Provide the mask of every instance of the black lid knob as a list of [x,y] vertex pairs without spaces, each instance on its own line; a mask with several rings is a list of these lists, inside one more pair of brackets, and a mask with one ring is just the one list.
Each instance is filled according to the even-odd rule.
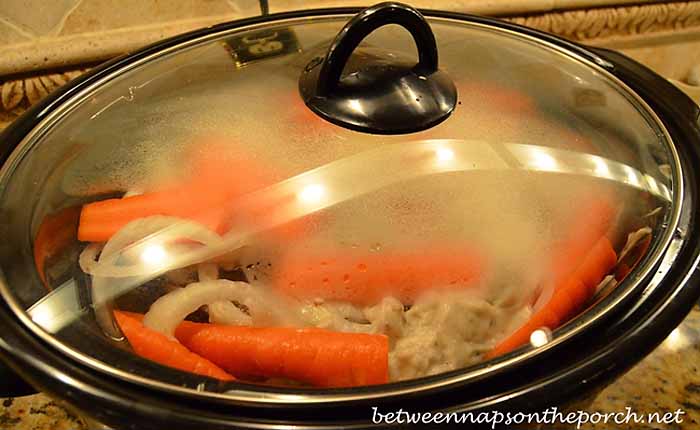
[[[300,79],[299,87],[302,98],[309,108],[324,119],[349,129],[378,134],[399,134],[415,132],[430,128],[447,118],[454,109],[457,101],[456,88],[446,73],[438,70],[438,58],[436,41],[428,23],[416,9],[399,3],[389,2],[375,5],[359,13],[346,24],[336,37],[324,57],[314,58],[306,67]],[[377,61],[376,57],[355,55],[360,63],[356,70],[341,78],[343,70],[351,55],[361,41],[374,30],[387,24],[399,24],[410,32],[416,44],[419,58],[417,64],[408,64],[397,61],[388,65],[385,61]]]

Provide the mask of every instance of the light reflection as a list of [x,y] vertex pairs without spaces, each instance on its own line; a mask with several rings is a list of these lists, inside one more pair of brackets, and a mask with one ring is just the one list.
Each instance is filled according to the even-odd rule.
[[142,262],[148,265],[158,266],[165,262],[167,258],[167,253],[163,246],[158,244],[153,244],[145,247],[142,252],[140,257]]
[[46,328],[51,326],[56,316],[51,312],[51,308],[44,307],[39,309],[31,315],[32,320],[40,326]]
[[655,179],[649,175],[645,173],[644,178],[646,181],[648,189],[653,193],[651,194],[656,194],[660,193],[660,190],[658,185]]
[[534,165],[538,168],[542,170],[548,171],[552,171],[556,170],[557,166],[557,162],[555,158],[549,154],[542,151],[537,150],[533,150],[532,153]]
[[72,278],[56,288],[49,294],[45,296],[27,310],[28,314],[32,319],[36,323],[49,333],[55,333],[75,320],[87,310],[82,307],[78,298],[77,287]]
[[666,339],[663,344],[664,346],[672,351],[678,351],[684,348],[689,345],[689,341],[686,335],[682,333],[680,328],[675,328],[669,335]]
[[625,169],[627,173],[627,182],[631,185],[636,186],[640,186],[640,181],[638,173],[632,168],[629,166],[625,166]]
[[454,152],[451,148],[441,147],[436,150],[436,155],[438,164],[443,165],[447,164],[454,160],[455,156]]
[[545,327],[543,327],[533,331],[530,336],[530,342],[532,346],[536,347],[540,347],[546,344],[550,341],[552,337],[551,330]]
[[361,102],[357,99],[353,99],[348,101],[349,104],[352,109],[357,112],[363,114],[365,114],[365,112]]
[[608,178],[610,177],[610,171],[608,165],[606,161],[598,157],[594,157],[593,160],[595,167],[594,173],[599,177]]
[[311,204],[316,204],[320,203],[325,194],[325,189],[322,185],[318,184],[311,184],[303,188],[299,194],[299,197],[303,202]]

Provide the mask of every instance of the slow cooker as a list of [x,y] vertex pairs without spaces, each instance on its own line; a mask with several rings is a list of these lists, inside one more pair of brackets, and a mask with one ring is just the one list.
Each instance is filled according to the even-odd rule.
[[[700,109],[673,85],[643,66],[616,52],[584,46],[535,30],[490,18],[383,3],[363,10],[343,8],[280,13],[225,23],[174,37],[98,66],[32,107],[1,134],[0,357],[24,381],[113,428],[362,428],[374,426],[372,410],[437,412],[538,411],[578,399],[606,385],[649,353],[680,323],[700,296],[698,228]],[[199,343],[181,338],[181,324],[203,327]],[[21,390],[19,379],[3,369],[4,389]],[[393,326],[381,305],[389,296],[400,328]],[[180,353],[197,363],[184,366]]]

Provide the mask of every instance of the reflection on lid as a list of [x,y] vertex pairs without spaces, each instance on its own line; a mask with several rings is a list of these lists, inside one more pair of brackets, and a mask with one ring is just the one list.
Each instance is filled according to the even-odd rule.
[[547,171],[551,171],[556,170],[557,165],[557,161],[549,154],[541,150],[533,149],[532,153],[534,160],[534,164],[543,170]]
[[627,173],[627,182],[631,185],[636,187],[640,186],[639,173],[634,169],[629,166],[625,166],[625,169]]
[[454,152],[452,149],[445,147],[439,147],[436,151],[437,163],[441,165],[445,165],[454,160],[455,156]]
[[530,343],[535,347],[540,347],[546,344],[552,340],[552,334],[550,328],[543,327],[533,331],[530,336]]
[[299,198],[302,202],[310,204],[316,204],[320,203],[325,193],[325,190],[323,186],[319,184],[313,184],[305,186],[299,193]]
[[34,322],[50,333],[55,333],[79,318],[83,314],[87,312],[87,308],[81,306],[76,282],[72,279],[66,282],[44,297],[32,306],[27,312]]
[[[332,162],[252,193],[228,205],[225,210],[238,216],[243,222],[222,237],[215,235],[213,240],[198,240],[175,253],[163,246],[178,238],[192,237],[193,223],[164,219],[162,226],[135,236],[131,242],[83,268],[88,273],[93,276],[93,284],[101,286],[93,292],[93,305],[97,308],[107,305],[115,298],[167,271],[210,259],[245,246],[256,233],[264,231],[385,187],[421,176],[449,172],[518,170],[598,177],[646,191],[667,201],[671,198],[669,189],[649,175],[643,175],[631,166],[593,155],[546,147],[511,143],[497,145],[501,152],[494,151],[494,144],[480,141],[452,140],[430,140],[386,145]],[[33,317],[40,321],[57,320],[52,315],[53,306],[41,306],[37,304]],[[532,334],[531,343],[539,345],[551,340],[551,333],[543,329]],[[78,317],[80,312],[70,312],[64,315],[68,319]],[[505,162],[504,156],[518,161],[514,163]],[[119,258],[134,254],[141,258]],[[260,208],[275,208],[260,212]]]
[[148,265],[159,265],[164,264],[166,260],[168,255],[165,249],[162,245],[157,244],[153,244],[145,247],[142,252],[140,257],[142,262]]
[[349,100],[349,104],[352,109],[361,114],[365,114],[365,112],[362,104],[360,100],[354,99],[353,100]]
[[602,159],[597,157],[593,159],[595,166],[594,174],[595,173],[598,177],[605,178],[609,178],[610,176],[610,171],[608,167],[608,164]]
[[[92,276],[112,276],[119,277],[144,276],[149,279],[133,280],[141,284],[166,271],[208,259],[243,246],[246,239],[252,235],[394,184],[422,176],[446,172],[460,172],[486,170],[521,170],[597,177],[596,172],[608,172],[604,178],[648,192],[666,201],[670,200],[670,192],[666,186],[649,177],[647,182],[654,183],[654,188],[640,181],[642,175],[633,167],[601,157],[552,148],[520,144],[500,144],[500,148],[506,150],[507,156],[516,159],[519,165],[511,165],[494,151],[493,143],[459,140],[435,140],[388,145],[338,160],[252,193],[226,207],[226,211],[250,220],[246,227],[229,231],[216,246],[204,246],[178,256],[177,261],[166,261],[146,267],[120,267],[120,276],[109,268],[115,266],[117,259],[126,252],[148,255],[148,261],[161,260],[162,252],[148,248],[179,232],[184,226],[172,225],[140,241],[115,252],[89,269]],[[283,204],[290,195],[295,196],[305,205]],[[276,210],[260,214],[259,208],[274,206]],[[437,154],[438,164],[434,161]]]
[[647,174],[645,174],[644,177],[646,183],[648,187],[652,194],[657,195],[661,192],[658,185],[656,180],[654,178]]

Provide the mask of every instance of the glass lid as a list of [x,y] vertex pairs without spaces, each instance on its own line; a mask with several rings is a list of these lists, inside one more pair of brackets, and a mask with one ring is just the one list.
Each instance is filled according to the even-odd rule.
[[[676,218],[680,187],[673,142],[648,106],[620,81],[585,56],[493,21],[424,17],[406,5],[382,4],[356,15],[330,14],[284,17],[249,25],[228,24],[162,44],[162,49],[136,55],[109,74],[83,82],[73,96],[33,128],[1,169],[0,184],[2,294],[26,326],[56,348],[91,367],[129,380],[207,395],[242,397],[257,390],[340,388],[381,385],[464,369],[485,370],[484,362],[508,356],[517,361],[569,338],[632,292],[667,246]],[[449,377],[469,378],[469,370]]]

